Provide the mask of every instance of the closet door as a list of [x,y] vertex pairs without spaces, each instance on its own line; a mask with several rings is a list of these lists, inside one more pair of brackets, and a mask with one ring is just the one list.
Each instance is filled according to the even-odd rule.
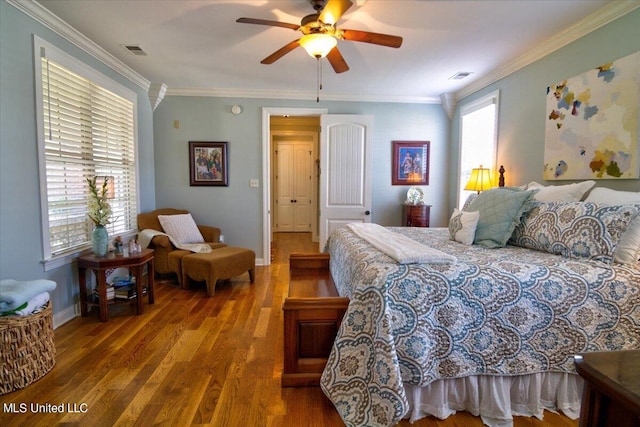
[[312,199],[312,147],[310,143],[295,143],[293,148],[294,156],[293,172],[294,178],[294,200],[293,231],[300,232],[311,232]]
[[275,178],[276,194],[276,232],[311,232],[313,191],[312,180],[312,144],[308,142],[293,142],[278,142],[275,153],[276,161],[276,174]]
[[294,202],[294,171],[292,167],[293,163],[293,146],[291,143],[279,142],[276,147],[275,154],[276,165],[275,184],[275,232],[290,232],[294,230]]

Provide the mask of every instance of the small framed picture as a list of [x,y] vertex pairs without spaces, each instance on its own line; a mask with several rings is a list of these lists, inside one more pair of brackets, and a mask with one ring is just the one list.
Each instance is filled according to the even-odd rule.
[[228,168],[227,170],[228,159],[227,142],[209,142],[189,141],[190,186],[228,186]]
[[392,141],[392,185],[428,185],[429,181],[429,141]]

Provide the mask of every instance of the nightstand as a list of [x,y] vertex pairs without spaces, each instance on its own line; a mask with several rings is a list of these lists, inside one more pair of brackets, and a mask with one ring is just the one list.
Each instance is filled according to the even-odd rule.
[[403,204],[403,214],[402,212],[403,224],[404,226],[413,227],[429,227],[430,213],[431,205],[413,205]]
[[595,427],[604,426],[631,427],[640,425],[640,350],[629,350],[627,351],[595,352],[581,354],[575,356],[575,366],[578,373],[585,381],[583,393],[580,417],[580,427]]

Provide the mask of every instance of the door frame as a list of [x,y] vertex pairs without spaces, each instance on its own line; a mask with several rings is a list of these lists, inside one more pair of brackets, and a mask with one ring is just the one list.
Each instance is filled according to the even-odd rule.
[[263,217],[263,265],[267,266],[271,264],[271,256],[270,258],[272,233],[271,226],[271,192],[272,188],[271,177],[270,117],[273,115],[290,116],[320,116],[324,114],[328,114],[328,109],[324,108],[306,108],[284,107],[262,107],[262,157],[263,171],[262,175],[263,189],[263,201],[262,205]]

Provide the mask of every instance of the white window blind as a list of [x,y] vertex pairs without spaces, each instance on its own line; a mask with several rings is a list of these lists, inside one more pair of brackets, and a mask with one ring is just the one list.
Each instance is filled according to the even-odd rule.
[[106,226],[111,237],[136,230],[137,202],[135,131],[135,114],[133,102],[106,89],[45,56],[40,59],[41,65],[43,137],[40,156],[44,161],[44,187],[41,191],[46,191],[46,217],[42,223],[49,226],[45,231],[45,260],[86,248],[90,244],[93,224],[87,215],[89,192],[87,178],[109,176],[114,178],[115,198],[109,201],[113,211],[112,223]]
[[497,133],[497,124],[499,96],[498,92],[495,92],[461,108],[461,129],[459,182],[458,189],[458,207],[461,208],[468,197],[474,192],[463,190],[469,180],[473,168],[483,167],[491,169],[491,179],[497,183],[496,169]]

